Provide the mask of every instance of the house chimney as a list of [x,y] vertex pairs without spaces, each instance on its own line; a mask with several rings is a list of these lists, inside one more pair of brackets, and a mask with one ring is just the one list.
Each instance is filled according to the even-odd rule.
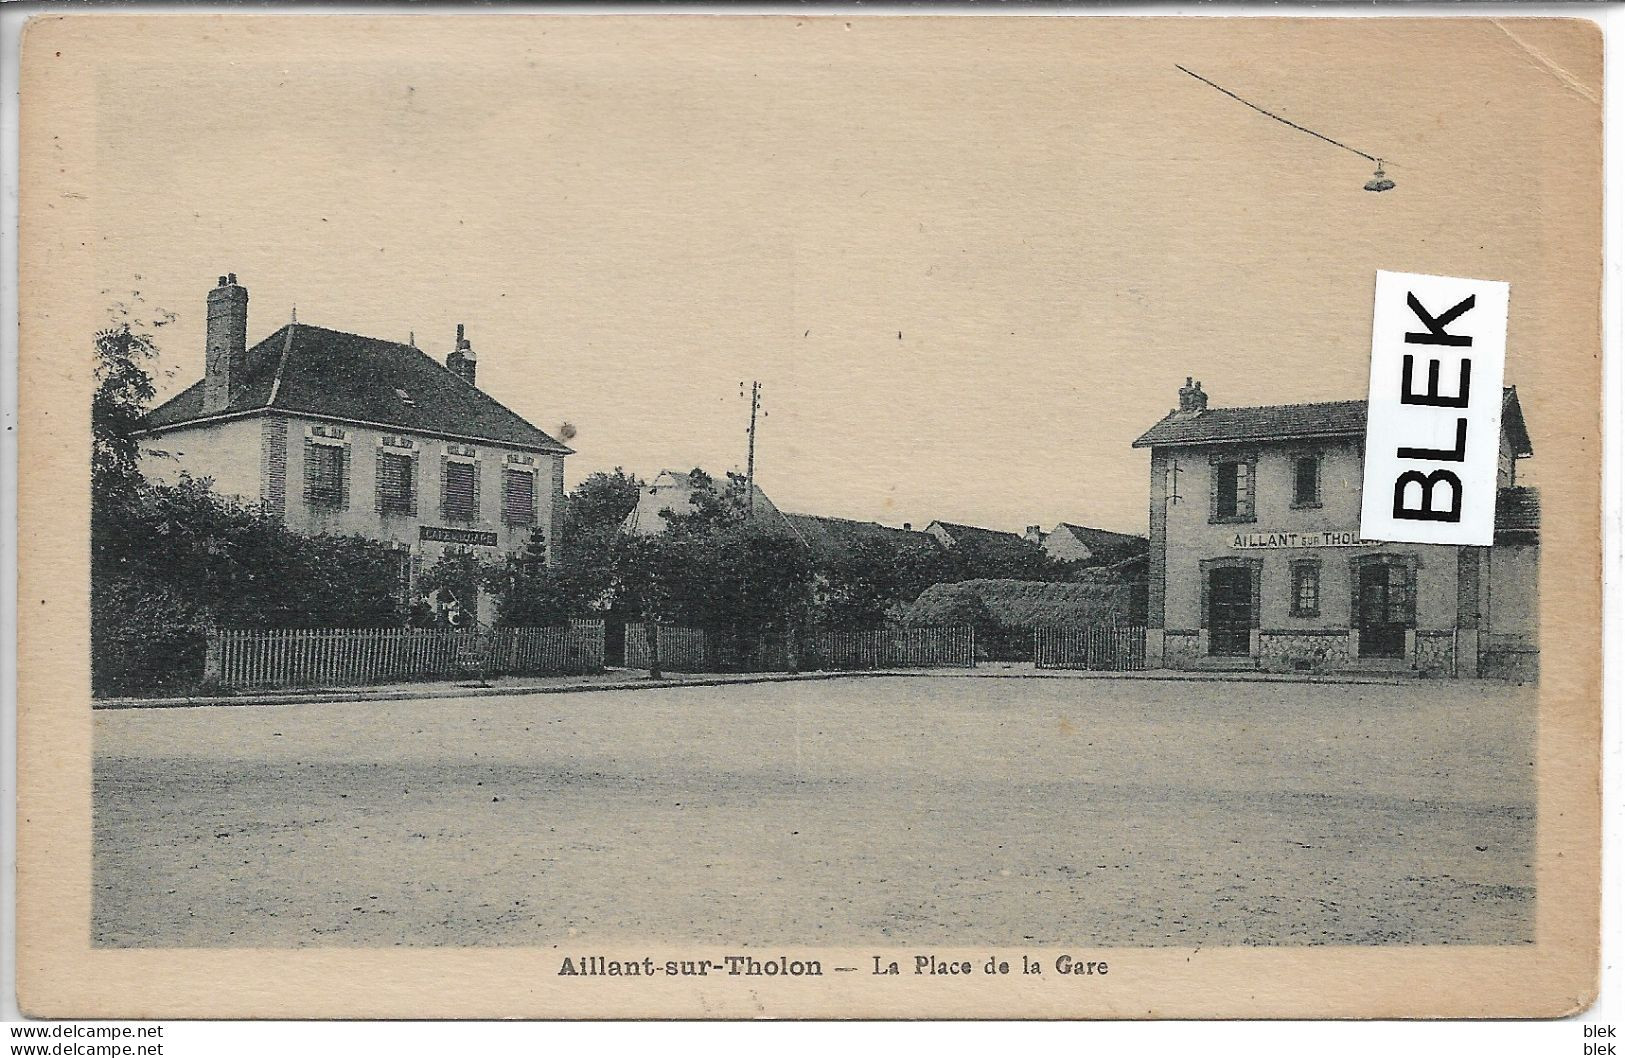
[[465,335],[465,326],[459,322],[457,327],[455,348],[446,356],[446,367],[472,386],[476,384],[477,357]]
[[1199,380],[1193,383],[1192,378],[1188,376],[1185,384],[1179,391],[1179,403],[1178,412],[1188,414],[1198,414],[1206,410],[1208,397],[1203,391]]
[[906,531],[912,531],[912,524],[909,522],[903,522],[902,528]]
[[205,384],[202,410],[204,414],[219,414],[228,407],[233,387],[241,385],[246,369],[246,336],[248,291],[238,284],[234,272],[218,277],[217,286],[207,294]]

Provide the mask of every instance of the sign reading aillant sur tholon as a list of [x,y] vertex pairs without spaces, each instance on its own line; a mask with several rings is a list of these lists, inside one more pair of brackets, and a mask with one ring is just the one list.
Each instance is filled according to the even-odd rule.
[[1366,540],[1488,546],[1493,541],[1509,285],[1496,281],[1381,271],[1377,272],[1360,529]]

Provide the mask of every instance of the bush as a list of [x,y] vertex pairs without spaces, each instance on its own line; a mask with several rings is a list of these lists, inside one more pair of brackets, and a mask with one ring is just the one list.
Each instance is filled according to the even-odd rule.
[[355,537],[328,536],[306,537],[291,531],[260,509],[214,494],[206,481],[187,479],[173,486],[151,484],[133,476],[104,482],[94,494],[92,514],[92,687],[97,695],[152,693],[196,684],[202,676],[206,634],[210,628],[391,627],[405,623],[397,591],[400,555],[387,545]]

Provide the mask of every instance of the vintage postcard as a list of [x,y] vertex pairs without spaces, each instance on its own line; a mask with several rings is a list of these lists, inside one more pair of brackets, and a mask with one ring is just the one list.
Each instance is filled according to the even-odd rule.
[[1384,19],[106,15],[39,17],[26,28],[22,72],[19,990],[26,1015],[194,1018],[1559,1017],[1596,994],[1599,890],[1602,40],[1588,19]]

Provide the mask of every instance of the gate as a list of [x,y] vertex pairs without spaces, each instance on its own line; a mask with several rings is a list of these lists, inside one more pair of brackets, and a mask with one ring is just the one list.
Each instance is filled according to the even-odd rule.
[[1146,669],[1145,627],[1136,625],[1099,624],[1079,627],[1039,627],[1034,630],[1034,651],[1035,667],[1041,669],[1072,669],[1114,671],[1135,671]]

